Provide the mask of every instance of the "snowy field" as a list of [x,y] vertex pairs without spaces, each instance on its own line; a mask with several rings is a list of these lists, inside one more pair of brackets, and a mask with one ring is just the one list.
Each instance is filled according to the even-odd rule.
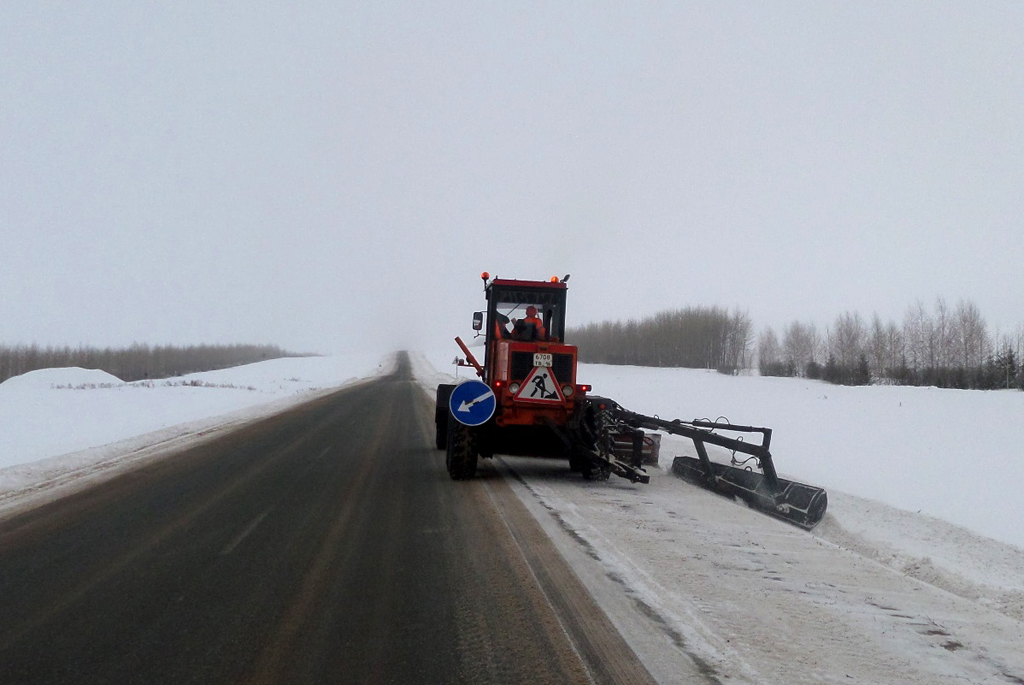
[[583,365],[579,371],[580,382],[593,384],[595,394],[613,398],[629,409],[670,419],[716,418],[724,415],[734,423],[772,427],[772,451],[779,474],[826,487],[956,523],[993,538],[1024,547],[1024,500],[1012,486],[1024,482],[1024,391],[979,391],[889,386],[845,387],[801,379],[741,376],[733,377],[700,370]]
[[233,368],[167,379],[126,383],[102,371],[76,368],[39,370],[0,383],[0,512],[40,499],[49,499],[115,473],[171,447],[182,446],[311,399],[349,383],[388,372],[392,368],[393,358],[348,356],[283,358]]
[[[889,683],[1024,683],[1024,507],[1017,493],[1024,471],[1017,457],[1024,433],[1024,394],[887,387],[843,388],[804,380],[725,376],[709,372],[583,365],[578,379],[631,409],[668,418],[718,418],[774,428],[772,451],[781,474],[828,488],[830,513],[810,534],[684,483],[668,472],[674,454],[693,454],[689,442],[668,436],[648,487],[613,478],[606,483],[586,483],[558,462],[497,457],[496,466],[510,474],[514,488],[651,671],[662,682],[799,683],[858,682]],[[161,453],[392,369],[392,358],[288,358],[164,381],[125,384],[102,372],[70,369],[37,372],[0,383],[0,512],[63,494]],[[450,354],[413,355],[415,374],[427,390],[451,379]]]

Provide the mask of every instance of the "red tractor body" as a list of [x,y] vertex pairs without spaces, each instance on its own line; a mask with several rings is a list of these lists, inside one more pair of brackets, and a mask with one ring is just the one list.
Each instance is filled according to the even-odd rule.
[[[488,304],[484,329],[486,350],[482,378],[494,392],[497,402],[494,422],[496,426],[567,425],[584,390],[576,384],[577,348],[564,342],[566,287],[564,282],[529,281],[494,279],[485,286]],[[540,321],[539,325],[525,322]]]
[[[480,456],[491,457],[495,452],[523,456],[571,457],[572,443],[567,436],[579,422],[582,401],[588,388],[577,383],[577,347],[564,342],[567,285],[564,280],[536,281],[485,278],[486,310],[475,315],[474,327],[484,338],[484,361],[480,364],[463,344],[468,360],[465,365],[475,367],[481,379],[495,395],[495,413],[488,423],[472,429],[472,449]],[[436,416],[438,448],[447,448],[449,427],[466,432],[452,417],[448,405],[448,398],[455,386],[443,385],[438,388]]]

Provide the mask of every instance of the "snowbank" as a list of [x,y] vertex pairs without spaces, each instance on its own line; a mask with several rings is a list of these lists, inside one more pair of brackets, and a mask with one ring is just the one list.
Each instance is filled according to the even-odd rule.
[[19,391],[28,391],[61,387],[119,385],[124,381],[109,373],[96,369],[85,369],[77,367],[55,368],[35,370],[6,380],[0,384],[0,396]]
[[125,383],[103,371],[75,368],[39,370],[0,383],[0,505],[19,494],[122,467],[153,451],[152,447],[203,435],[282,410],[349,383],[391,371],[394,366],[394,357],[349,356],[276,359],[222,370],[160,380]]

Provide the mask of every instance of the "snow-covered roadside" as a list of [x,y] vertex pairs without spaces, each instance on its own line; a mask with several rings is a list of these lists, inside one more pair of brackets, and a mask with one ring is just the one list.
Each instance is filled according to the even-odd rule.
[[[693,453],[689,442],[669,436],[663,440],[662,460],[647,487],[616,480],[587,484],[552,462],[505,457],[498,462],[517,477],[513,486],[620,629],[662,683],[678,681],[679,658],[711,682],[896,682],[918,683],[959,682],[1024,682],[1024,575],[1024,549],[931,516],[877,501],[877,481],[901,481],[903,466],[934,445],[918,434],[939,435],[950,443],[930,454],[935,472],[959,471],[941,461],[976,460],[977,438],[941,425],[950,415],[971,416],[979,399],[998,416],[1015,411],[1018,395],[1003,392],[986,397],[941,391],[913,393],[914,421],[885,407],[902,403],[900,388],[872,388],[870,401],[853,401],[839,388],[784,379],[735,378],[701,372],[585,366],[580,370],[598,391],[640,411],[691,418],[729,409],[731,420],[776,427],[773,454],[783,455],[781,432],[770,419],[820,402],[811,432],[832,446],[830,435],[856,434],[870,414],[873,434],[890,436],[889,453],[903,455],[899,460],[878,455],[859,461],[859,468],[829,471],[832,481],[809,478],[802,472],[814,458],[777,458],[780,471],[829,486],[830,512],[812,535],[681,482],[668,473],[673,455]],[[959,482],[967,506],[1018,507],[1013,480],[986,481],[984,473]],[[917,477],[914,498],[930,511],[949,511],[947,482]],[[430,394],[438,382],[455,380],[414,356],[414,372]],[[983,448],[1009,454],[1014,436],[1004,433],[987,436]],[[841,458],[860,451],[854,444],[834,449]],[[766,419],[756,412],[774,404]],[[704,402],[710,405],[703,411],[691,408]]]
[[[580,372],[602,392],[631,408],[674,418],[727,415],[734,422],[773,427],[772,450],[779,473],[827,487],[830,512],[813,533],[893,569],[966,598],[976,600],[1018,620],[1024,620],[1024,515],[1024,500],[1017,495],[1018,483],[1024,482],[1024,463],[1013,457],[1024,439],[1024,422],[1012,417],[1024,416],[1024,393],[965,391],[885,386],[850,389],[802,379],[735,377],[698,370],[582,365]],[[695,456],[691,443],[680,438],[666,437],[660,465],[667,474],[674,455]]]
[[138,462],[284,410],[350,384],[393,371],[396,356],[384,357],[354,356],[286,358],[150,382],[125,383],[102,371],[79,369],[49,369],[18,376],[0,384],[0,515],[62,495],[118,473]]
[[687,682],[694,669],[710,683],[903,683],[911,685],[970,682],[1017,683],[1024,681],[1024,622],[983,603],[961,597],[882,564],[865,555],[770,518],[663,473],[655,473],[649,486],[636,485],[620,480],[589,484],[549,461],[503,457],[499,463],[514,474],[513,487],[617,627],[660,683]]

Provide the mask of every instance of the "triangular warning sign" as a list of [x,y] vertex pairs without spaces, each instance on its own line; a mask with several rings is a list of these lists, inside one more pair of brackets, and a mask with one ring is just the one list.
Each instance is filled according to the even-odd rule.
[[518,392],[514,395],[514,399],[520,401],[547,402],[561,403],[565,400],[557,381],[549,367],[535,367],[523,382]]

